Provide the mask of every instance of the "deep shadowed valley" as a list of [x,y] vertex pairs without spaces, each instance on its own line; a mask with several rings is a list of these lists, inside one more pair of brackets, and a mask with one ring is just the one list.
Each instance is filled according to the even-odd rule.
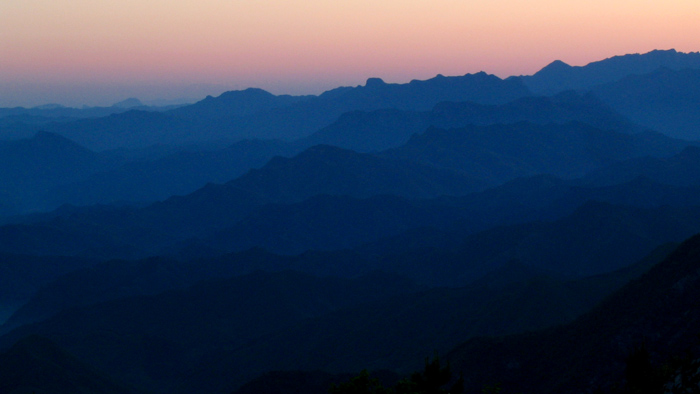
[[484,72],[396,84],[370,77],[363,86],[339,87],[316,96],[275,95],[257,88],[231,91],[187,105],[154,107],[132,98],[108,107],[0,108],[0,393],[118,394],[255,393],[630,393],[695,392],[700,381],[700,293],[700,54],[661,50],[648,53],[618,56],[575,68],[557,60],[533,75],[502,79]]

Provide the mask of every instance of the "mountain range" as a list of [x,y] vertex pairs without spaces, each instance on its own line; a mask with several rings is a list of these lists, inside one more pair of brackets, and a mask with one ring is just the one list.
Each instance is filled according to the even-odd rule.
[[[501,79],[486,72],[395,84],[371,77],[363,86],[337,88],[316,96],[275,95],[257,88],[234,91],[178,107],[148,107],[132,98],[108,108],[71,109],[58,107],[0,109],[0,393],[172,394],[187,393],[326,393],[332,384],[375,376],[386,386],[417,379],[436,351],[468,392],[631,393],[643,381],[681,385],[698,378],[697,291],[700,220],[700,148],[697,88],[700,54],[665,50],[615,57],[576,68],[557,61],[533,75]],[[628,375],[642,364],[646,372]]]

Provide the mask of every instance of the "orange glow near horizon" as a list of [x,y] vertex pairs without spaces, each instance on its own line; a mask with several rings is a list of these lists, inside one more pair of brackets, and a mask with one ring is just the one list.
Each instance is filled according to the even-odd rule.
[[555,59],[579,66],[611,56],[673,48],[685,52],[700,51],[700,3],[696,0],[672,0],[663,3],[647,0],[593,0],[586,2],[567,0],[387,0],[383,1],[355,0],[258,1],[248,0],[119,0],[4,0],[0,5],[0,86],[7,84],[216,84],[237,88],[256,86],[278,93],[316,93],[335,86],[363,83],[367,77],[382,77],[390,83],[429,78],[437,74],[456,75],[485,71],[502,77],[532,74]]

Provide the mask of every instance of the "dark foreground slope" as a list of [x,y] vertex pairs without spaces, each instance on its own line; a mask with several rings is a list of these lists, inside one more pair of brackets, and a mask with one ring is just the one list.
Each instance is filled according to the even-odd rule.
[[419,367],[423,356],[437,349],[443,353],[465,339],[477,335],[514,333],[568,321],[586,310],[611,291],[646,269],[658,256],[654,256],[630,269],[591,279],[565,282],[543,277],[522,283],[503,285],[492,279],[472,288],[419,290],[410,283],[388,275],[375,274],[352,280],[321,278],[290,272],[272,274],[258,273],[234,279],[204,282],[192,287],[151,296],[134,297],[70,309],[42,322],[22,327],[0,338],[0,346],[9,346],[18,339],[34,334],[44,335],[84,360],[107,372],[119,382],[157,393],[172,392],[184,393],[201,392],[225,393],[270,370],[319,369],[331,372],[357,371],[362,368],[388,368],[406,372]]
[[38,336],[30,336],[18,342],[10,349],[0,354],[0,393],[9,394],[132,394],[137,392],[119,385],[66,352],[49,340]]
[[569,325],[537,333],[501,338],[472,340],[456,348],[447,357],[454,368],[464,373],[468,390],[478,390],[486,384],[501,382],[504,392],[544,393],[581,393],[610,388],[612,384],[623,380],[626,358],[635,347],[644,343],[654,361],[666,360],[669,355],[681,354],[696,343],[700,328],[700,236],[694,236],[685,242],[663,261],[639,279],[632,282],[608,298],[592,311]]
[[[343,310],[308,321],[291,329],[277,332],[261,341],[254,342],[205,363],[185,379],[177,393],[190,393],[198,387],[204,387],[213,392],[224,392],[227,387],[235,387],[247,378],[268,370],[322,370],[332,372],[356,372],[364,368],[374,370],[391,370],[404,374],[421,368],[425,357],[436,351],[443,355],[464,339],[482,335],[503,335],[527,331],[567,322],[589,309],[611,292],[636,277],[665,256],[665,250],[659,249],[657,253],[627,269],[604,275],[576,281],[560,281],[543,276],[503,286],[493,279],[474,286],[462,288],[437,288]],[[504,276],[509,275],[508,270],[518,270],[515,264],[500,272]]]
[[153,296],[133,297],[67,310],[43,322],[22,327],[3,337],[0,348],[8,347],[21,338],[34,334],[49,338],[81,359],[107,372],[121,382],[127,382],[150,392],[168,392],[174,382],[188,374],[190,370],[204,358],[213,357],[225,350],[230,350],[277,330],[285,330],[304,320],[340,309],[416,290],[415,286],[408,281],[385,275],[369,275],[353,280],[333,278],[318,278],[296,272],[268,273],[257,272],[249,275],[225,280],[205,281],[185,289],[166,292]]

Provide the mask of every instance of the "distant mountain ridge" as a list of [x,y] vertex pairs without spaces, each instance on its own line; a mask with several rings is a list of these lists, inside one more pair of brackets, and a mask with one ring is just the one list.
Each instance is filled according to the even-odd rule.
[[231,143],[248,138],[278,139],[289,140],[305,137],[330,124],[345,112],[356,110],[368,111],[385,108],[395,108],[405,110],[428,110],[441,101],[471,101],[487,104],[499,104],[532,94],[519,80],[504,80],[484,72],[456,77],[437,77],[424,81],[413,81],[407,84],[387,84],[377,79],[369,79],[366,86],[338,88],[317,96],[276,96],[259,89],[227,92],[216,98],[209,97],[197,103],[161,113],[145,113],[141,111],[130,111],[103,118],[82,120],[78,122],[58,123],[45,126],[47,130],[63,135],[93,150],[101,150],[121,148],[141,148],[156,144],[183,144],[207,141],[227,141]]
[[30,137],[39,130],[44,130],[54,123],[71,122],[79,119],[103,117],[136,109],[143,111],[156,112],[161,112],[173,109],[183,105],[148,106],[135,98],[131,98],[106,107],[93,107],[73,108],[55,104],[51,104],[29,108],[20,107],[10,108],[0,108],[0,140],[24,138]]
[[691,69],[700,69],[700,52],[683,53],[672,49],[668,50],[656,50],[643,54],[631,54],[613,57],[598,61],[592,62],[584,66],[571,66],[559,60],[554,61],[533,75],[529,76],[511,77],[521,79],[526,86],[536,94],[552,94],[566,90],[587,90],[597,85],[611,83],[633,74],[639,75],[650,73],[662,67],[674,70]]
[[175,116],[187,119],[206,118],[230,118],[243,117],[270,110],[274,108],[285,107],[311,98],[315,96],[304,96],[274,95],[264,90],[256,88],[249,88],[244,90],[231,91],[225,92],[217,97],[208,96],[204,99],[193,104],[176,109],[171,111]]
[[[384,109],[407,111],[429,111],[440,102],[471,102],[481,105],[499,105],[533,95],[551,95],[569,90],[589,91],[597,86],[614,83],[632,75],[643,75],[664,68],[674,71],[700,68],[700,52],[682,53],[672,49],[613,57],[578,67],[571,67],[560,61],[555,61],[532,76],[511,77],[503,80],[483,72],[461,76],[447,77],[440,75],[424,81],[415,80],[404,84],[386,83],[378,78],[369,78],[364,86],[335,88],[317,96],[277,96],[256,88],[226,92],[218,97],[209,97],[197,103],[160,112],[163,116],[148,116],[139,113],[146,107],[127,105],[111,109],[113,116],[91,119],[75,122],[66,111],[67,118],[47,123],[46,119],[15,118],[19,121],[8,125],[7,135],[23,135],[25,127],[45,129],[65,136],[93,150],[102,150],[120,148],[141,148],[155,144],[183,144],[206,141],[225,141],[231,143],[248,138],[258,138],[291,140],[305,137],[333,123],[342,114],[353,111],[372,111]],[[0,109],[0,117],[12,114],[35,116],[69,110],[64,108],[29,109]],[[658,126],[659,122],[644,125]]]
[[448,77],[442,75],[426,80],[413,80],[406,84],[400,84],[386,83],[378,78],[369,78],[364,87],[348,88],[340,88],[320,94],[319,99],[331,99],[335,101],[344,102],[346,106],[352,105],[357,109],[365,110],[385,108],[394,108],[404,110],[428,110],[441,101],[471,101],[484,104],[500,104],[531,94],[519,81],[504,80],[484,72],[479,73]]

